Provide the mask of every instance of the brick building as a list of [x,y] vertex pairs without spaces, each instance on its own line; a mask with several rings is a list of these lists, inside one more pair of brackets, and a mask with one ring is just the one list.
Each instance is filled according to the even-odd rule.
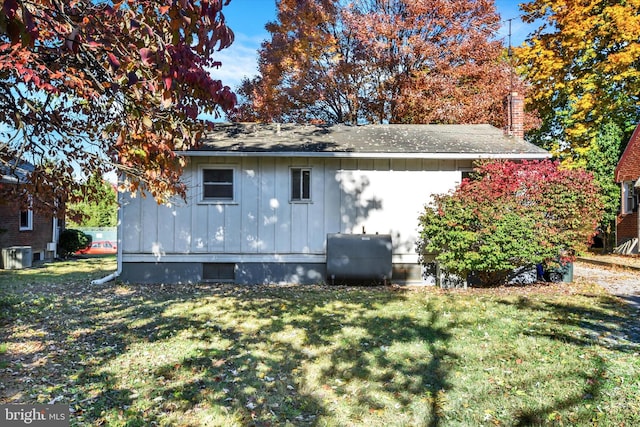
[[616,244],[619,252],[630,254],[639,252],[640,229],[640,218],[638,214],[638,201],[640,193],[640,124],[636,128],[630,139],[624,152],[619,161],[615,171],[615,179],[621,186],[621,207],[620,212],[616,221]]
[[[58,238],[63,221],[50,215],[45,215],[22,206],[19,202],[0,196],[0,237],[0,249],[3,253],[0,257],[0,268],[19,268],[14,261],[16,257],[20,258],[19,264],[23,266],[31,265],[33,261],[48,260],[57,257],[57,246]],[[24,163],[11,172],[0,170],[0,186],[11,186],[20,185],[34,167],[30,164]]]

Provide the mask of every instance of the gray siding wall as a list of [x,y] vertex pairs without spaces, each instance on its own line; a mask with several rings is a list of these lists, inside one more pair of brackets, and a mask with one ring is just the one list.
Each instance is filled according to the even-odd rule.
[[[221,262],[254,263],[258,265],[297,264],[321,264],[325,262],[326,234],[331,233],[369,233],[392,234],[394,248],[394,264],[411,264],[417,262],[415,250],[419,213],[432,194],[449,191],[460,181],[461,171],[471,169],[470,161],[403,159],[333,159],[311,158],[225,157],[194,157],[183,178],[189,187],[187,201],[177,200],[170,206],[159,205],[150,197],[122,197],[122,257],[125,269],[128,263],[183,263]],[[201,200],[200,169],[212,166],[234,167],[235,171],[235,201],[227,203],[206,203]],[[290,167],[311,167],[311,203],[290,202]]]

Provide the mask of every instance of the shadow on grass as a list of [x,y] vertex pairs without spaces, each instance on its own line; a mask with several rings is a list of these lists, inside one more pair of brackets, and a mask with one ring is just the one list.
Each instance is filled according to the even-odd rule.
[[[451,324],[442,321],[429,307],[422,307],[426,314],[421,316],[386,311],[380,307],[407,299],[403,293],[372,289],[346,289],[216,286],[122,286],[112,283],[101,287],[52,285],[30,289],[32,299],[22,303],[0,321],[39,333],[40,346],[30,349],[20,345],[20,339],[2,332],[2,340],[21,349],[11,362],[14,370],[25,372],[29,385],[17,383],[19,377],[3,378],[15,385],[5,390],[0,402],[11,402],[13,392],[22,402],[69,402],[75,413],[72,423],[146,425],[174,416],[183,425],[198,425],[197,411],[205,411],[210,416],[245,425],[276,425],[288,422],[298,425],[317,425],[321,417],[333,413],[332,400],[347,399],[340,409],[351,423],[384,409],[411,417],[412,395],[429,396],[429,406],[416,422],[423,425],[439,426],[441,411],[437,393],[448,389],[448,362],[458,357],[446,350]],[[182,342],[190,343],[182,350],[169,348]],[[353,414],[350,405],[356,405],[363,414]],[[405,349],[405,345],[415,346],[416,355]],[[47,381],[39,384],[37,378],[45,375]],[[371,306],[378,308],[372,316]]]
[[[521,310],[538,314],[545,322],[532,325],[524,331],[523,335],[538,338],[543,338],[566,345],[592,350],[599,348],[629,354],[629,357],[636,357],[640,343],[637,328],[637,321],[632,314],[633,310],[614,297],[606,295],[581,295],[590,301],[590,305],[577,304],[570,298],[566,298],[564,302],[536,301],[521,296],[515,301],[501,299],[500,304],[512,305]],[[532,409],[517,411],[514,425],[520,426],[539,425],[556,422],[555,416],[562,411],[573,410],[576,414],[572,422],[590,424],[594,422],[594,414],[588,402],[598,399],[603,392],[603,384],[606,380],[608,368],[607,359],[598,354],[593,356],[589,371],[573,372],[572,376],[580,381],[583,387],[574,391],[566,398],[558,399],[552,404]]]
[[[548,318],[568,326],[568,328],[549,331],[542,328],[533,329],[536,335],[581,346],[591,346],[595,342],[601,346],[623,352],[636,352],[640,339],[637,320],[632,308],[624,304],[616,297],[605,295],[586,295],[593,303],[588,306],[581,304],[574,304],[570,297],[564,302],[552,302],[546,301],[542,303],[521,297],[514,303],[506,301],[501,301],[506,304],[513,304],[520,309],[532,310],[545,313]],[[579,330],[587,332],[579,335],[565,333],[564,331]]]
[[586,409],[585,403],[594,399],[601,393],[602,387],[601,378],[605,375],[607,368],[604,358],[597,358],[595,371],[589,375],[585,374],[579,374],[586,385],[582,391],[564,399],[556,401],[553,405],[549,405],[539,408],[520,411],[517,411],[514,426],[521,426],[543,425],[547,423],[553,423],[560,420],[556,420],[555,415],[564,410],[568,410],[578,408],[583,408],[572,422],[578,422],[581,424],[589,424],[593,423],[593,414],[590,410]]
[[[344,300],[332,292],[304,290],[300,298],[300,289],[285,290],[267,289],[267,293],[239,292],[237,288],[225,288],[216,294],[216,298],[234,298],[242,308],[242,312],[252,312],[257,318],[268,319],[254,334],[241,333],[237,329],[211,325],[212,318],[201,319],[197,331],[212,329],[217,337],[234,342],[233,347],[223,350],[204,350],[196,356],[184,359],[180,366],[165,364],[153,373],[174,380],[194,374],[194,379],[161,389],[164,406],[187,411],[207,401],[216,401],[228,410],[238,413],[243,424],[274,425],[287,421],[300,425],[316,425],[319,418],[332,412],[326,405],[331,396],[346,400],[372,412],[391,406],[397,411],[405,410],[411,402],[407,394],[436,393],[447,388],[447,371],[441,361],[445,357],[456,357],[442,349],[450,337],[441,327],[433,326],[438,319],[434,317],[427,324],[405,315],[370,318],[366,306],[373,302],[390,303],[405,297],[385,292],[352,291],[351,299],[359,302],[345,307],[345,312],[325,311],[326,307]],[[395,344],[419,342],[432,357],[401,363],[389,356],[386,349]],[[318,384],[307,384],[301,375],[306,363],[326,359],[312,375]],[[429,418],[420,420],[420,424],[438,426],[440,410],[434,397]],[[299,342],[290,342],[276,338],[280,334],[293,330],[305,331],[305,337]],[[350,394],[348,388],[359,380],[371,384],[384,384],[379,388],[356,387]],[[184,325],[186,320],[178,316],[162,326],[171,329],[177,324]],[[284,309],[293,320],[282,321]],[[355,336],[344,335],[345,330],[357,331]]]

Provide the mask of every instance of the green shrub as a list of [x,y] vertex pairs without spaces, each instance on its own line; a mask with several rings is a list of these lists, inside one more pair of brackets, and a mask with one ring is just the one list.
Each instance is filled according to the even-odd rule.
[[92,242],[92,236],[86,234],[79,230],[73,229],[67,229],[61,232],[58,244],[58,251],[61,257],[66,258],[80,249],[88,247]]

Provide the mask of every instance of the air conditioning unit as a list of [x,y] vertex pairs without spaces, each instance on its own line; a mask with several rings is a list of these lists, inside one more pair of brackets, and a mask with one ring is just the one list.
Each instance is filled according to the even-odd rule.
[[31,246],[12,246],[14,247],[2,248],[2,269],[21,269],[31,267],[33,258]]

